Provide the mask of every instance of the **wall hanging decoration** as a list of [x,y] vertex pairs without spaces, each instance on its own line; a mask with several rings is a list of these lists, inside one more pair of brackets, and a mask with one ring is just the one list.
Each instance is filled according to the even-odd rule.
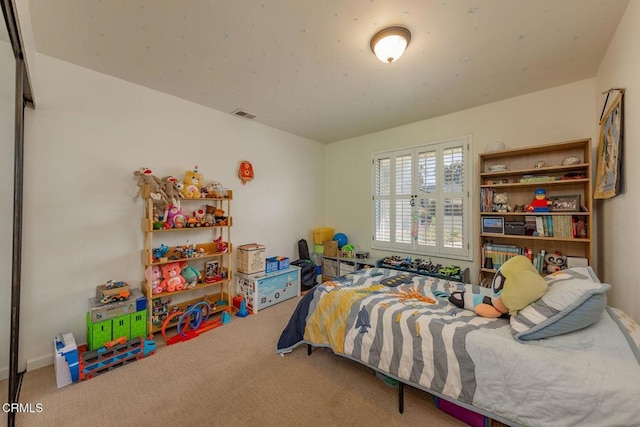
[[[623,134],[624,126],[623,115],[624,105],[623,101],[625,89],[617,88],[612,88],[605,92],[607,95],[604,104],[600,122],[600,131],[599,144],[597,154],[597,161],[596,178],[594,187],[594,199],[606,199],[611,198],[619,194],[621,188],[622,178]],[[609,97],[613,91],[618,93],[607,110],[605,111]]]
[[243,185],[247,184],[245,183],[254,179],[254,174],[253,167],[251,163],[251,162],[244,160],[246,161],[242,161],[239,168],[238,175],[241,180]]

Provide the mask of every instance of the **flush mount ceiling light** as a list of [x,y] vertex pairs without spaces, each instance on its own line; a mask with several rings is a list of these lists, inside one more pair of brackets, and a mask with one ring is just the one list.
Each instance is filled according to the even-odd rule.
[[371,40],[370,46],[373,52],[379,60],[386,63],[390,63],[394,62],[402,56],[411,39],[411,34],[409,30],[403,27],[397,26],[392,26],[384,29],[375,34]]

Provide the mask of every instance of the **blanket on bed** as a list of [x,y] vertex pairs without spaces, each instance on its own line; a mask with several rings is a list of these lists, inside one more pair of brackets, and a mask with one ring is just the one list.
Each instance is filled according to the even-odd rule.
[[640,367],[637,348],[611,310],[606,311],[599,322],[584,330],[561,336],[522,344],[513,339],[508,320],[484,318],[451,305],[446,298],[453,292],[462,290],[489,296],[490,289],[387,269],[375,268],[353,273],[319,285],[302,298],[278,341],[277,352],[286,353],[302,343],[331,348],[335,353],[355,360],[403,382],[443,397],[496,419],[527,425],[639,425],[640,413],[637,402],[640,397]]

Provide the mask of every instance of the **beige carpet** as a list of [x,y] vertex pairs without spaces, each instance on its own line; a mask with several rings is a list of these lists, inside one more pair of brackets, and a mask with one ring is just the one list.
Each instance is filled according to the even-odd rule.
[[[155,355],[106,373],[95,378],[56,390],[53,366],[25,373],[20,398],[21,402],[43,404],[43,413],[18,414],[16,425],[21,426],[153,426],[178,425],[207,426],[304,426],[308,425],[357,426],[383,425],[388,426],[461,426],[465,425],[435,408],[431,395],[411,387],[405,387],[405,414],[398,413],[397,391],[376,378],[372,370],[324,349],[318,349],[309,357],[304,345],[283,357],[275,353],[276,343],[299,299],[292,299],[245,318],[232,317],[232,323],[205,333],[190,341],[169,346],[160,345]],[[8,382],[2,381],[3,390]],[[158,335],[156,341],[164,341]]]

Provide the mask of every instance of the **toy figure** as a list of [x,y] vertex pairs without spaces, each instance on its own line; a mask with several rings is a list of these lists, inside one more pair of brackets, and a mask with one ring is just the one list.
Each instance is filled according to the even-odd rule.
[[535,197],[531,204],[526,207],[526,212],[550,212],[549,206],[551,205],[551,201],[547,199],[546,195],[546,191],[540,188],[535,190]]
[[161,179],[161,183],[162,189],[166,195],[167,201],[175,206],[180,210],[180,200],[179,202],[180,195],[180,191],[178,187],[178,181],[175,177],[171,176],[166,176]]
[[507,193],[496,193],[493,198],[493,211],[502,213],[507,212],[511,212],[512,208],[506,203],[508,198]]

